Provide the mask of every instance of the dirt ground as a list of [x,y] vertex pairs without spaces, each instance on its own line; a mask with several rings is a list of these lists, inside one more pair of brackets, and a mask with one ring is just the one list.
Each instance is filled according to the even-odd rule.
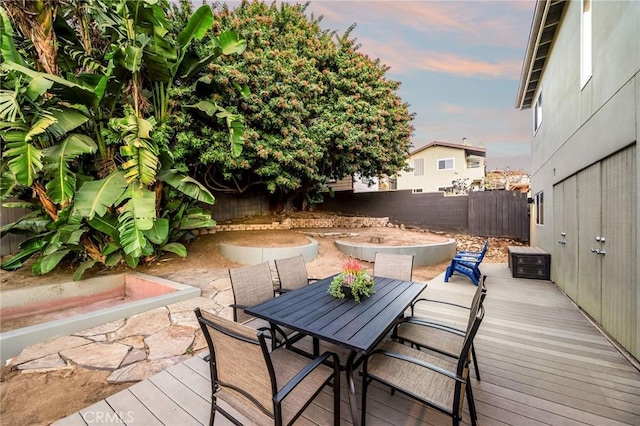
[[[223,269],[241,266],[226,259],[220,254],[219,245],[221,241],[250,246],[278,246],[297,245],[306,241],[305,234],[314,238],[319,242],[319,256],[306,266],[311,277],[323,277],[339,271],[345,255],[338,251],[334,243],[336,239],[365,242],[380,241],[384,245],[411,245],[423,242],[442,241],[449,237],[457,238],[459,249],[479,250],[486,238],[460,235],[439,234],[413,230],[386,227],[388,228],[326,229],[313,229],[282,231],[240,231],[201,235],[188,245],[188,255],[185,260],[171,254],[138,268],[140,272],[156,275],[162,275],[186,269],[198,269],[202,268]],[[127,384],[110,384],[105,381],[110,372],[76,368],[54,372],[22,373],[4,367],[0,375],[0,423],[4,425],[45,425],[94,403],[131,385]],[[40,285],[71,280],[74,265],[64,265],[44,277],[33,277],[27,267],[15,272],[0,271],[0,291],[19,287]],[[493,238],[484,262],[506,262],[506,246],[520,244],[512,240]],[[427,281],[442,273],[447,266],[446,262],[432,266],[414,267],[413,278],[418,281]],[[90,273],[86,277],[97,274],[121,272],[112,270]],[[24,410],[25,403],[30,405],[29,410]],[[372,264],[363,262],[367,267],[372,268]]]

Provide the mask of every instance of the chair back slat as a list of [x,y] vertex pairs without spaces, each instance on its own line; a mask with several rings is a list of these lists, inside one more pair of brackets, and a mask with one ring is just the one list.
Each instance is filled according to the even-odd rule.
[[414,256],[410,255],[390,253],[376,252],[374,260],[374,276],[408,281],[412,281],[412,273]]
[[272,382],[269,372],[273,368],[267,364],[265,354],[267,350],[263,339],[258,339],[256,330],[212,314],[206,311],[197,310],[202,315],[198,318],[209,347],[215,370],[214,379],[216,388],[219,386],[232,393],[238,398],[256,407],[266,414],[273,417]]
[[[267,261],[262,263],[238,268],[230,269],[229,272],[234,298],[235,304],[245,306],[252,306],[261,303],[274,297],[273,282],[270,268]],[[241,309],[236,309],[235,321],[243,322],[252,318]]]
[[309,281],[303,255],[298,255],[298,256],[282,259],[278,259],[274,260],[280,283],[280,288],[284,290],[291,290],[301,288],[307,285]]

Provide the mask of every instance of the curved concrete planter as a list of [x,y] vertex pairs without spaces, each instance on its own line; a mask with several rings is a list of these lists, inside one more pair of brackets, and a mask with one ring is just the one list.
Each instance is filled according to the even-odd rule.
[[414,254],[414,266],[424,266],[433,265],[450,260],[456,253],[456,243],[455,239],[449,239],[447,242],[424,245],[402,246],[387,246],[359,245],[336,239],[335,243],[339,250],[344,253],[364,261],[373,262],[375,258],[375,253],[379,252],[399,254]]
[[279,247],[255,247],[239,246],[226,243],[221,243],[220,248],[222,255],[234,262],[247,265],[256,264],[277,259],[292,257],[302,254],[304,258],[305,262],[310,262],[318,255],[318,242],[310,237],[306,237],[311,243],[301,246]]

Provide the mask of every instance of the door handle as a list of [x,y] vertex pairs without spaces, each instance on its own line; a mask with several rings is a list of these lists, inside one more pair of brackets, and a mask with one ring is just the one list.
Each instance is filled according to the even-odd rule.
[[565,232],[561,232],[560,234],[562,237],[566,236],[566,233]]
[[592,248],[590,249],[592,253],[599,254],[600,254],[600,250],[597,248]]

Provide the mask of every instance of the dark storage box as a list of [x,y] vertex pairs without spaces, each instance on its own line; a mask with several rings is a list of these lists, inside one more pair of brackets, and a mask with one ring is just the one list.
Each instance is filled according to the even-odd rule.
[[551,255],[540,248],[535,247],[508,246],[508,260],[510,269],[514,278],[530,278],[546,280],[550,280],[550,271]]

